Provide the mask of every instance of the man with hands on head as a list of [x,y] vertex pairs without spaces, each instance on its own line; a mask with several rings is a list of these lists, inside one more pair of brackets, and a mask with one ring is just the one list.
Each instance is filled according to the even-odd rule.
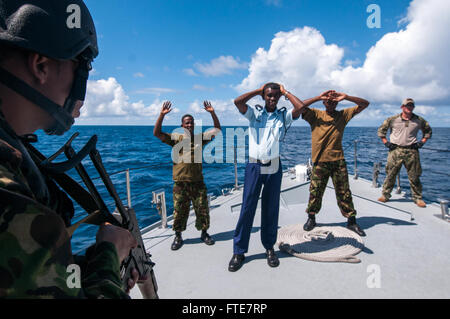
[[[348,219],[347,227],[361,236],[365,236],[364,232],[356,222],[356,210],[354,209],[351,192],[349,187],[347,167],[342,148],[342,141],[345,125],[356,115],[366,108],[370,104],[367,100],[357,97],[350,96],[344,93],[339,93],[333,90],[329,90],[316,97],[304,101],[304,105],[308,106],[318,101],[322,101],[326,109],[325,111],[316,109],[306,108],[302,115],[303,119],[309,123],[311,127],[312,141],[312,158],[313,166],[310,187],[310,195],[308,205],[306,211],[308,215],[308,219],[304,226],[304,230],[309,231],[316,227],[315,215],[319,213],[322,203],[322,199],[329,177],[331,176],[335,190],[338,205],[342,215]],[[336,109],[339,102],[346,100],[358,105],[338,111]]]
[[181,120],[181,126],[184,130],[184,134],[174,133],[170,134],[162,132],[162,123],[165,116],[172,111],[171,102],[167,101],[163,103],[161,111],[154,128],[154,136],[158,138],[164,143],[172,147],[173,173],[174,186],[173,187],[174,216],[173,229],[175,232],[175,237],[171,247],[172,250],[177,250],[183,245],[183,241],[181,233],[186,229],[187,221],[189,216],[190,204],[192,202],[196,216],[196,228],[201,231],[201,240],[208,245],[214,245],[214,241],[207,232],[210,225],[210,219],[206,185],[204,184],[202,170],[202,157],[196,154],[202,154],[203,147],[212,140],[215,136],[221,132],[221,128],[219,120],[210,102],[204,100],[204,109],[211,114],[214,124],[214,128],[206,132],[194,135],[194,118],[188,114],[184,115]]
[[[381,139],[383,143],[389,150],[386,167],[386,176],[382,190],[382,195],[377,201],[386,202],[390,199],[392,190],[394,186],[396,177],[400,170],[402,165],[405,165],[410,183],[412,197],[415,203],[420,207],[426,207],[425,203],[422,199],[422,185],[420,181],[420,176],[422,171],[418,149],[422,147],[432,135],[432,130],[427,121],[412,112],[415,106],[413,98],[406,98],[401,105],[402,112],[385,120],[378,130],[378,135]],[[417,135],[420,129],[423,134],[422,140],[418,141]],[[391,130],[390,141],[386,140],[386,134],[389,129]]]
[[[241,114],[249,120],[249,160],[246,165],[243,198],[239,219],[234,234],[233,243],[233,256],[229,263],[228,271],[234,272],[241,268],[245,258],[244,254],[248,251],[249,242],[251,230],[260,193],[262,187],[261,212],[261,240],[266,252],[268,265],[275,268],[280,264],[273,248],[277,238],[279,207],[282,173],[280,157],[280,143],[283,139],[287,129],[294,120],[298,119],[304,108],[303,102],[286,90],[282,85],[275,83],[267,83],[259,89],[246,93],[235,99],[234,103]],[[295,108],[287,112],[285,108],[277,108],[278,102],[281,96],[285,96]],[[260,95],[265,103],[264,108],[258,105],[254,108],[247,105],[248,100]]]

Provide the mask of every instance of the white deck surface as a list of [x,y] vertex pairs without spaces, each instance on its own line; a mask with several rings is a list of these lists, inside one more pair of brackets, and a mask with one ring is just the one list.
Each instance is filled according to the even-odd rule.
[[[300,259],[275,249],[280,260],[280,267],[272,268],[267,265],[265,254],[260,238],[260,216],[258,207],[254,223],[248,252],[243,267],[233,274],[227,270],[233,251],[232,237],[239,215],[239,207],[231,213],[231,206],[242,202],[242,191],[237,191],[227,196],[222,196],[211,202],[211,226],[208,232],[217,242],[212,246],[207,246],[199,238],[200,232],[195,229],[195,216],[189,216],[187,231],[183,232],[184,245],[177,251],[170,250],[174,233],[171,228],[143,229],[143,236],[146,247],[152,255],[152,260],[157,264],[154,268],[159,288],[159,296],[163,299],[193,299],[202,298],[237,299],[280,298],[287,299],[312,298],[450,298],[450,278],[447,273],[450,268],[450,223],[440,219],[440,206],[428,203],[427,208],[419,208],[410,200],[394,194],[392,200],[385,204],[377,202],[381,189],[371,187],[371,182],[361,179],[355,180],[350,176],[351,187],[359,225],[365,230],[367,237],[362,237],[366,248],[356,256],[362,260],[360,264],[314,262]],[[304,223],[307,218],[305,211],[309,184],[304,184],[283,196],[289,205],[280,205],[279,226]],[[331,180],[324,195],[322,209],[316,218],[317,224],[346,226],[346,219],[339,213]],[[300,184],[284,175],[282,190]],[[379,288],[369,288],[367,281],[379,274]],[[131,293],[132,298],[140,298],[140,291],[135,287]],[[411,216],[408,212],[413,213],[415,220],[411,221]]]

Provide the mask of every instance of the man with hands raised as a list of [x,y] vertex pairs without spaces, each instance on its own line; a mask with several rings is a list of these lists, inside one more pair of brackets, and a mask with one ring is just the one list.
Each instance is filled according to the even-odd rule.
[[214,241],[207,232],[210,225],[209,207],[207,197],[207,188],[203,181],[202,166],[202,158],[201,156],[203,147],[212,140],[214,136],[221,132],[221,128],[220,123],[214,109],[209,101],[204,101],[204,109],[211,114],[215,128],[204,133],[194,135],[194,119],[192,115],[187,114],[182,117],[181,122],[181,126],[184,130],[184,134],[173,133],[169,134],[161,131],[162,123],[165,115],[172,111],[172,106],[171,102],[167,101],[163,103],[161,111],[154,128],[154,135],[164,143],[172,146],[173,174],[174,185],[173,187],[174,215],[173,229],[175,232],[175,237],[171,249],[176,251],[183,245],[183,241],[181,233],[186,229],[187,221],[189,216],[190,204],[192,202],[196,215],[196,228],[201,231],[201,240],[208,245],[214,245]]

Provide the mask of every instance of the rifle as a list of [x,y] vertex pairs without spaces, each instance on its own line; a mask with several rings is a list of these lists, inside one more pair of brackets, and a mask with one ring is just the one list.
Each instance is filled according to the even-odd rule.
[[[99,224],[103,222],[108,222],[116,226],[122,227],[129,230],[138,243],[137,247],[131,250],[129,255],[122,263],[120,269],[120,273],[124,289],[126,289],[128,284],[128,280],[132,278],[131,272],[134,267],[139,273],[139,277],[145,276],[149,279],[143,282],[138,282],[138,286],[142,294],[145,299],[158,299],[157,290],[157,284],[153,269],[155,264],[150,260],[151,255],[146,252],[134,209],[130,207],[124,206],[103,164],[100,154],[96,148],[97,136],[93,135],[82,149],[77,154],[71,145],[72,141],[80,134],[77,132],[54,154],[47,159],[37,150],[29,144],[27,146],[34,158],[38,160],[39,166],[42,170],[53,178],[58,184],[62,188],[90,214],[95,215],[92,219],[88,219],[90,224]],[[109,194],[113,198],[117,210],[119,214],[118,218],[111,214],[95,186],[81,162],[88,154]],[[88,191],[68,176],[65,171],[75,168],[83,181]],[[52,163],[63,151],[69,160],[59,163]]]

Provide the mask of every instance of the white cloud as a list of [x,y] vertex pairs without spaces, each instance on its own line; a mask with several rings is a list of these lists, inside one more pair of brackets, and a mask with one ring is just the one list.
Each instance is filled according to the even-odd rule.
[[252,57],[249,67],[249,74],[236,88],[240,91],[252,90],[259,87],[264,83],[271,81],[283,83],[287,89],[295,93],[301,98],[308,98],[330,88],[367,98],[372,102],[398,104],[405,96],[411,96],[417,101],[433,104],[439,104],[450,97],[450,85],[449,64],[447,55],[450,50],[450,37],[446,34],[450,28],[450,20],[444,12],[450,12],[450,1],[432,0],[413,0],[409,6],[407,16],[402,20],[407,21],[405,28],[397,32],[386,33],[367,53],[365,60],[360,67],[355,67],[355,61],[343,61],[344,49],[334,44],[327,44],[321,33],[316,29],[309,27],[297,28],[288,32],[277,32],[268,51],[260,47]]
[[193,87],[194,90],[205,91],[214,91],[214,89],[212,88],[197,84],[194,84]]
[[414,109],[414,113],[425,116],[428,115],[436,115],[437,113],[436,107],[430,106],[420,105],[416,105]]
[[151,94],[158,95],[158,96],[162,94],[172,93],[176,92],[176,90],[169,88],[160,88],[153,87],[149,88],[145,88],[137,90],[135,93],[140,94]]
[[140,72],[136,72],[138,73],[134,73],[133,76],[133,77],[138,78],[142,78],[146,76],[142,73]]
[[187,69],[183,69],[183,72],[188,75],[191,76],[198,76],[198,74],[191,68],[185,68]]
[[276,82],[283,83],[286,88],[302,96],[317,95],[318,88],[324,88],[328,87],[330,73],[338,68],[341,60],[344,54],[344,50],[333,44],[329,45],[325,43],[325,40],[318,30],[309,27],[297,28],[289,32],[278,32],[272,42],[270,47],[267,51],[260,47],[253,56],[249,66],[249,74],[237,88],[241,91],[252,90],[259,87],[266,82]]
[[218,76],[226,74],[232,74],[233,71],[237,69],[243,69],[247,68],[247,63],[239,61],[239,58],[235,58],[232,56],[221,56],[214,59],[209,63],[195,63],[194,66],[196,70],[206,76]]
[[[129,97],[125,92],[122,86],[117,81],[115,78],[111,77],[106,80],[103,79],[95,81],[88,81],[86,100],[81,110],[81,115],[80,119],[105,118],[110,117],[118,117],[126,119],[147,117],[151,118],[156,117],[159,113],[163,102],[156,98],[150,105],[146,105],[143,101],[131,102]],[[180,109],[174,108],[173,113],[178,113]]]
[[[237,112],[236,106],[234,104],[233,99],[229,99],[231,100],[212,100],[210,101],[216,113],[219,114],[223,113],[223,114],[227,113],[227,116],[235,111]],[[197,114],[206,113],[204,109],[203,102],[198,100],[193,101],[195,102],[190,103],[189,107],[189,111]]]

